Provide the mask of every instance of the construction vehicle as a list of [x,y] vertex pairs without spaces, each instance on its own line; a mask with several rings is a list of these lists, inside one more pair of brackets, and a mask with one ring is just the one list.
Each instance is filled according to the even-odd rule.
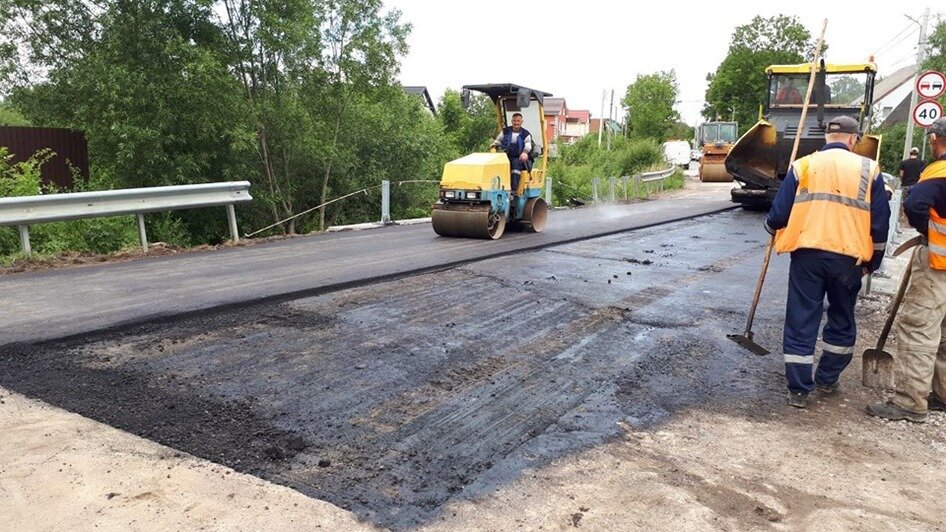
[[[826,127],[831,119],[845,114],[859,120],[861,132],[869,128],[875,76],[877,71],[875,63],[843,64],[825,64],[822,60],[818,66],[805,123],[799,132],[799,122],[809,79],[811,64],[775,65],[767,67],[768,90],[759,121],[735,143],[725,160],[725,169],[741,187],[732,189],[732,201],[748,209],[764,210],[769,208],[788,170],[793,144],[797,135],[801,136],[797,157],[808,155],[824,146]],[[860,155],[876,160],[879,154],[880,136],[864,135],[853,150]]]
[[738,127],[736,122],[718,122],[714,121],[701,124],[698,129],[697,140],[702,152],[702,156],[700,160],[699,177],[701,182],[730,182],[734,179],[725,169],[725,160],[732,148],[738,137]]
[[507,229],[540,232],[545,228],[548,210],[547,204],[541,197],[547,169],[547,140],[543,100],[553,94],[513,84],[464,85],[461,96],[464,103],[469,102],[470,90],[487,94],[495,106],[499,131],[511,124],[513,113],[521,113],[523,117],[522,127],[532,134],[533,148],[529,155],[529,164],[521,172],[517,190],[511,190],[511,166],[506,151],[512,147],[500,147],[499,151],[492,149],[490,153],[473,153],[447,163],[444,168],[439,189],[439,201],[432,205],[432,224],[435,232],[442,236],[499,239]]

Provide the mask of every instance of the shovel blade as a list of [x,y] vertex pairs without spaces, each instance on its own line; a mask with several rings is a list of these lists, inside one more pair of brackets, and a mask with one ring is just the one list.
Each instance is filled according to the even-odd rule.
[[744,348],[759,356],[765,356],[771,353],[763,347],[753,341],[749,336],[742,334],[730,334],[726,336]]
[[891,354],[879,349],[868,349],[863,353],[862,364],[862,385],[866,387],[880,389],[894,389],[894,360]]

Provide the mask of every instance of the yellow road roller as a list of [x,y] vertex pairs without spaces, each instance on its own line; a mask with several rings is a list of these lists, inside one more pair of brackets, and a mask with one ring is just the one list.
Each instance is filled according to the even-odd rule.
[[736,122],[705,122],[698,128],[698,142],[702,151],[702,156],[700,160],[699,177],[701,182],[730,182],[734,179],[725,169],[725,159],[738,137],[738,128]]
[[[473,153],[447,163],[444,168],[439,189],[439,199],[432,207],[432,224],[435,232],[440,236],[494,239],[500,238],[506,230],[541,232],[546,226],[548,206],[541,197],[547,170],[547,139],[543,102],[549,93],[513,84],[464,85],[461,94],[463,102],[468,102],[472,90],[488,95],[496,108],[498,128],[497,145],[488,153]],[[526,131],[531,137],[531,147],[525,144]],[[515,177],[519,181],[513,188]]]

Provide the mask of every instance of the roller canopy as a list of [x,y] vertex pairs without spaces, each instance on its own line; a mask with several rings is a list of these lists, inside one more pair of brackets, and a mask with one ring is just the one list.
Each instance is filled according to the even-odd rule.
[[544,104],[544,98],[553,96],[550,93],[513,84],[505,84],[464,85],[463,89],[481,92],[489,96],[493,102],[502,97],[518,96],[520,94],[526,94],[530,99],[534,96],[539,102]]

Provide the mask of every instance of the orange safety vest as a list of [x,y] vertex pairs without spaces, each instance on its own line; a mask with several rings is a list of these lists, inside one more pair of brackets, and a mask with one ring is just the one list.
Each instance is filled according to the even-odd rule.
[[787,226],[776,233],[775,248],[778,253],[789,252],[804,248],[824,250],[856,258],[860,262],[869,262],[874,252],[874,246],[871,236],[871,183],[879,173],[879,167],[875,161],[841,149],[830,149],[813,153],[794,162],[793,169],[798,181],[798,187]]
[[[929,265],[932,269],[941,270],[946,270],[946,218],[940,217],[934,208],[930,208],[929,213],[930,218],[927,233],[929,249]],[[920,182],[930,179],[941,178],[946,178],[946,161],[942,160],[938,160],[925,167],[919,179]]]

